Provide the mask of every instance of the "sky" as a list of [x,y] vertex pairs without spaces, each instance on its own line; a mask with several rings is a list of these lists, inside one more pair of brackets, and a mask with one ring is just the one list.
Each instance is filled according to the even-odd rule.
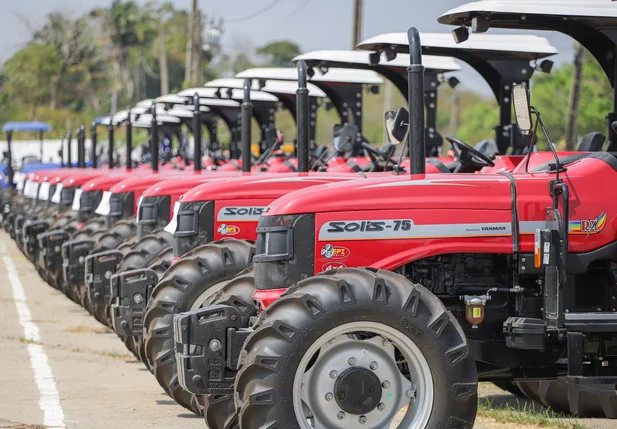
[[[199,0],[200,7],[209,17],[225,19],[222,47],[229,52],[263,45],[272,41],[287,39],[298,43],[303,51],[322,49],[351,49],[353,0],[253,0]],[[49,12],[58,11],[78,16],[97,6],[109,6],[112,0],[0,0],[0,62],[4,61],[25,44],[30,39],[32,32],[41,26]],[[405,31],[414,24],[421,32],[450,32],[452,27],[439,24],[436,19],[441,13],[470,0],[364,0],[363,38],[383,33]],[[556,60],[557,64],[571,61],[573,54],[572,42],[568,37],[553,33],[536,33],[548,38],[560,53]],[[464,87],[486,94],[490,93],[488,87],[478,75],[466,66],[460,76]],[[192,0],[167,0],[179,8],[190,8]],[[243,19],[273,4],[271,8],[252,19]],[[149,0],[136,0],[142,5]]]

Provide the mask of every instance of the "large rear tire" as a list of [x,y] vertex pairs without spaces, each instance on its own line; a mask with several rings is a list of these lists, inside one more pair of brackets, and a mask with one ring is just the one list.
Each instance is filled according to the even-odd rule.
[[256,429],[276,426],[287,429],[308,428],[307,420],[312,419],[316,427],[339,429],[363,426],[389,428],[398,411],[406,413],[398,428],[473,428],[477,409],[477,370],[463,331],[458,322],[438,298],[425,288],[393,272],[343,268],[304,280],[293,286],[258,318],[253,334],[246,340],[241,354],[234,395],[241,429]]
[[251,264],[254,252],[254,245],[246,241],[232,239],[215,242],[201,246],[186,254],[167,271],[152,293],[144,319],[145,354],[157,380],[162,387],[177,403],[198,414],[202,414],[202,408],[195,396],[183,390],[179,383],[175,358],[173,330],[173,315],[201,307],[209,295],[214,293],[226,281],[232,279]]

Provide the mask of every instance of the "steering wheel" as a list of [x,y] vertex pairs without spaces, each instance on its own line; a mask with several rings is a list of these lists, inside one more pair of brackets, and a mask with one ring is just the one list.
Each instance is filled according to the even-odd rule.
[[459,172],[464,166],[468,166],[478,171],[484,167],[490,166],[491,167],[495,165],[493,161],[486,155],[460,140],[454,137],[449,136],[445,139],[451,143],[455,155],[458,160],[459,164],[454,171],[455,173]]
[[379,166],[379,159],[383,160],[386,164],[392,162],[388,155],[378,150],[366,142],[362,142],[361,145],[363,149],[365,149],[372,163],[376,170]]

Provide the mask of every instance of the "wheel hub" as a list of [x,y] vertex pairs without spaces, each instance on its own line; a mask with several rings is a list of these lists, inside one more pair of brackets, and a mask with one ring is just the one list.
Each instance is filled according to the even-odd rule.
[[369,413],[375,409],[380,402],[382,395],[382,387],[379,378],[371,371],[365,368],[359,367],[354,367],[348,369],[341,374],[336,381],[334,389],[335,397],[338,404],[342,410],[350,414],[359,415]]

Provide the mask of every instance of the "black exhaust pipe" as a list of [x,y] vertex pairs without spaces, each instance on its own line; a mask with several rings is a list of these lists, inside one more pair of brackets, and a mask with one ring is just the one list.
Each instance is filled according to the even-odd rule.
[[298,77],[298,88],[296,92],[297,140],[297,147],[296,149],[298,165],[298,172],[308,172],[309,156],[309,91],[307,85],[307,64],[302,60],[297,63]]
[[63,168],[65,167],[64,158],[64,136],[61,136],[60,141],[60,148],[58,152],[58,154],[60,158],[61,167]]
[[85,168],[85,127],[83,124],[77,129],[78,141],[77,139],[78,147],[78,168]]
[[407,70],[408,80],[409,126],[408,135],[409,140],[410,174],[425,174],[425,152],[424,95],[424,66],[422,65],[421,44],[419,32],[414,26],[408,30],[408,36],[410,56],[410,64]]
[[200,107],[200,98],[197,92],[196,92],[193,97],[194,112],[193,117],[193,124],[194,147],[194,171],[197,173],[202,170],[202,121]]
[[96,121],[93,121],[91,125],[91,130],[90,128],[91,136],[91,146],[92,154],[91,158],[92,162],[92,168],[97,168],[97,126]]
[[114,131],[113,118],[110,117],[110,122],[108,130],[108,165],[109,169],[113,169],[114,167],[113,155],[114,145]]
[[72,168],[72,151],[71,147],[72,143],[72,130],[69,130],[67,134],[67,164],[68,168]]
[[132,170],[132,131],[131,112],[129,108],[128,112],[128,116],[126,126],[126,167],[128,171]]
[[241,154],[242,160],[242,172],[251,172],[251,156],[252,134],[252,115],[251,90],[251,80],[245,80],[243,87],[244,93],[243,102],[241,106],[241,132],[242,150]]
[[7,140],[7,165],[8,183],[9,189],[13,189],[14,183],[14,173],[12,165],[12,131],[8,131],[6,134]]
[[156,109],[156,105],[157,104],[153,103],[151,109],[152,114],[151,131],[151,139],[150,143],[152,172],[158,173],[158,150],[159,146],[158,141],[158,127]]

